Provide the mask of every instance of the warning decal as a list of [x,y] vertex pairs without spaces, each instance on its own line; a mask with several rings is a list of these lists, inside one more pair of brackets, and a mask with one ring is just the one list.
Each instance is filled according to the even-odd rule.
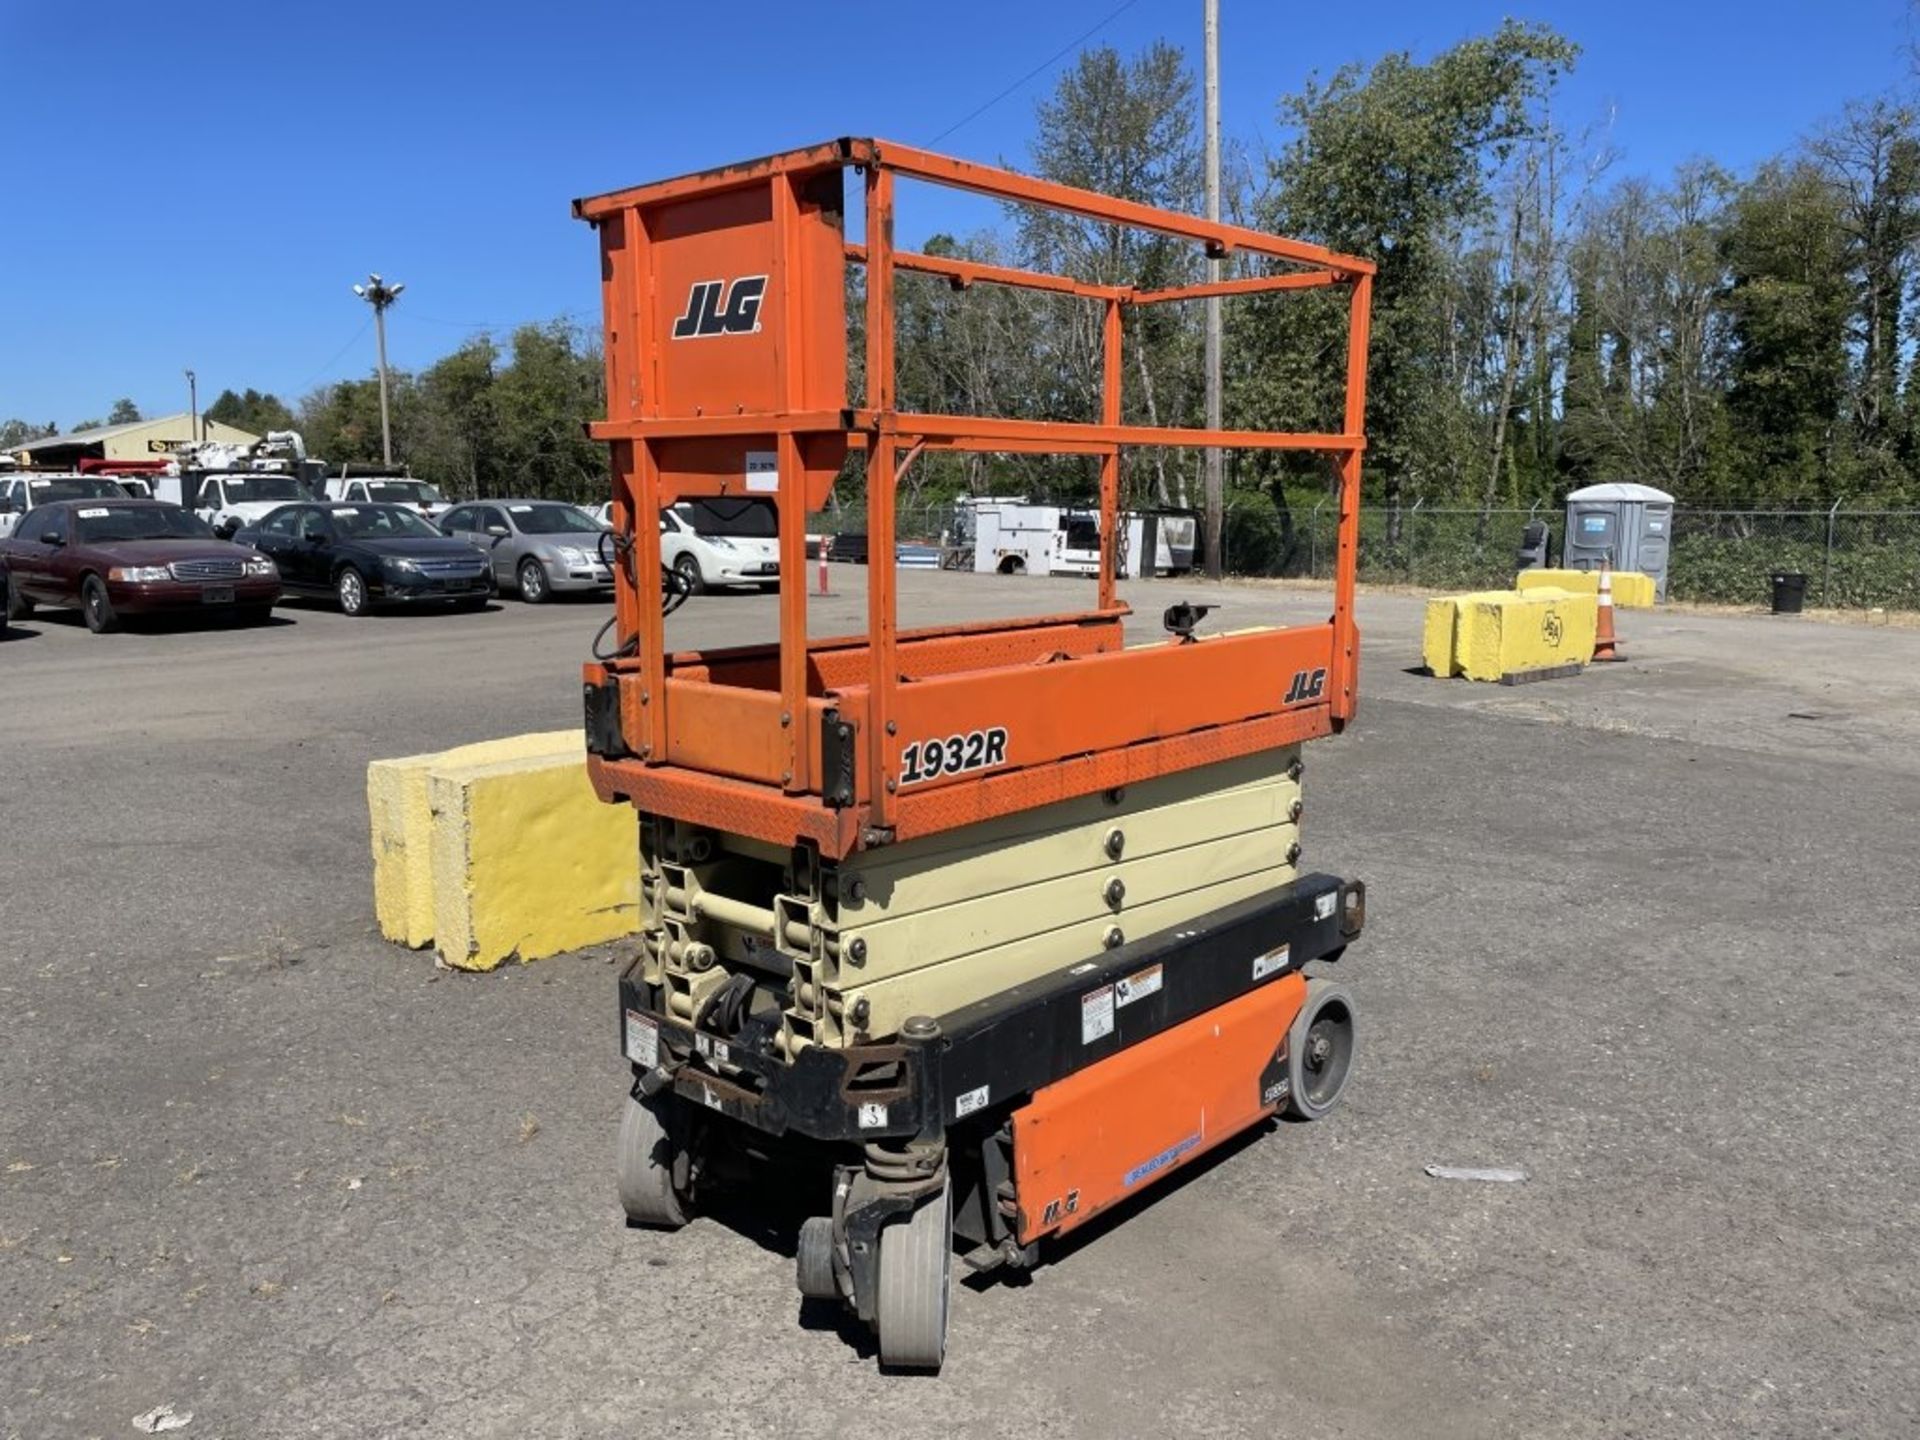
[[1115,1002],[1117,1007],[1123,1007],[1159,992],[1163,983],[1163,966],[1156,964],[1119,980],[1115,985]]
[[1290,945],[1284,944],[1255,958],[1252,967],[1252,977],[1257,981],[1287,968],[1290,960]]
[[1082,997],[1082,1044],[1089,1044],[1113,1033],[1115,1009],[1113,985],[1106,985],[1088,993]]

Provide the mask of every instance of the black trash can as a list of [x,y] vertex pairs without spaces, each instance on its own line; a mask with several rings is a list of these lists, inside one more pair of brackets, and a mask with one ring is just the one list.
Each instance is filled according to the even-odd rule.
[[1772,612],[1776,614],[1798,614],[1802,612],[1807,581],[1807,574],[1795,572],[1778,572],[1771,575],[1772,599]]

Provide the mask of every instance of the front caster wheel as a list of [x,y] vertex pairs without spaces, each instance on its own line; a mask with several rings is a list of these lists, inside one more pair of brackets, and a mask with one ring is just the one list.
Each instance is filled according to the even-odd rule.
[[1288,1077],[1290,1082],[1286,1110],[1290,1118],[1306,1121],[1320,1120],[1335,1107],[1349,1076],[1355,1041],[1354,1019],[1352,1001],[1345,988],[1331,981],[1317,978],[1309,980],[1306,999],[1290,1028],[1288,1038]]
[[799,1232],[796,1257],[797,1284],[802,1295],[811,1299],[836,1299],[840,1292],[834,1269],[833,1236],[833,1222],[830,1216],[812,1216],[803,1223]]
[[669,1100],[654,1098],[642,1100],[629,1097],[622,1116],[618,1140],[618,1172],[620,1200],[630,1223],[665,1229],[678,1229],[688,1221],[688,1208],[683,1191],[687,1168],[685,1148],[670,1126]]
[[880,1234],[876,1323],[881,1363],[891,1367],[937,1371],[943,1361],[948,1325],[948,1300],[952,1247],[951,1180],[910,1214],[887,1224]]

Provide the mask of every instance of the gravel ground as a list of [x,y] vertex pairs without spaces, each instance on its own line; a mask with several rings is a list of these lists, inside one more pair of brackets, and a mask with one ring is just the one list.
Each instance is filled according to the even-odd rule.
[[[118,1436],[159,1403],[195,1414],[187,1437],[796,1435],[1877,1436],[1920,1434],[1920,1146],[1911,1017],[1920,1007],[1914,815],[1920,808],[1920,631],[1746,616],[1622,613],[1630,664],[1515,690],[1417,677],[1418,601],[1368,596],[1362,720],[1308,755],[1307,862],[1369,881],[1370,929],[1340,967],[1361,1008],[1362,1051],[1347,1102],[1331,1120],[1233,1144],[1122,1217],[1056,1249],[1026,1283],[970,1284],[956,1294],[950,1364],[939,1378],[880,1376],[864,1339],[798,1304],[789,1258],[799,1211],[782,1195],[663,1236],[624,1229],[612,1194],[611,1152],[624,1068],[613,1047],[611,951],[467,978],[382,943],[372,922],[363,779],[368,759],[578,722],[577,663],[603,613],[595,604],[352,620],[294,605],[272,629],[89,636],[73,619],[39,617],[0,648],[0,1313],[0,1436]],[[1071,582],[907,573],[906,620],[1067,609]],[[1132,591],[1147,621],[1175,596],[1225,601],[1229,625],[1324,615],[1325,597],[1292,588],[1159,583]],[[770,635],[772,598],[710,596],[670,621],[676,644]],[[1446,1184],[1422,1173],[1428,1162],[1523,1166],[1523,1185]],[[841,568],[818,622],[839,630],[862,611],[861,571]]]

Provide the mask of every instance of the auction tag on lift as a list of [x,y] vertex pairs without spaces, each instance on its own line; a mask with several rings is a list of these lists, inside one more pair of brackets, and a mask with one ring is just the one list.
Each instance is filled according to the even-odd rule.
[[745,485],[748,492],[777,494],[779,484],[777,451],[747,451],[745,457]]
[[625,1013],[625,1052],[631,1062],[648,1069],[657,1067],[659,1055],[659,1036],[657,1024],[636,1010],[628,1009]]
[[1108,984],[1086,994],[1082,997],[1082,1043],[1088,1044],[1113,1033],[1115,1024],[1114,986]]

